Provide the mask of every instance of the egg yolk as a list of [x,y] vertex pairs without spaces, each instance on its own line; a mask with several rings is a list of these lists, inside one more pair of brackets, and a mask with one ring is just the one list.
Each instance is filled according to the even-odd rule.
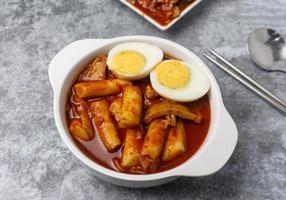
[[159,82],[164,86],[171,89],[175,89],[184,87],[189,80],[190,78],[190,72],[188,67],[184,64],[178,61],[174,60],[175,61],[166,61],[161,63],[157,65],[155,71]]
[[145,64],[145,57],[141,54],[135,51],[122,51],[124,52],[120,52],[115,55],[114,56],[112,60],[112,68],[117,71],[126,74],[136,74],[144,68]]

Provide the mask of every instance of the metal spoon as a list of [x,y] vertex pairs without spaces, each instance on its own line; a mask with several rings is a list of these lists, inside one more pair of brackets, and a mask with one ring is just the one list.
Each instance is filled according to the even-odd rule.
[[260,67],[268,71],[277,71],[286,72],[286,46],[285,41],[281,35],[277,32],[275,30],[263,28],[261,28],[253,31],[248,38],[248,48],[250,56],[255,63]]

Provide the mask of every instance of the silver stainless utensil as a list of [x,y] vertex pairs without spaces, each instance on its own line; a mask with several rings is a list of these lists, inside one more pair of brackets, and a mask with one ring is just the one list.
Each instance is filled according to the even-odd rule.
[[256,82],[251,78],[239,69],[234,65],[224,58],[219,54],[215,51],[211,49],[209,49],[209,51],[210,55],[206,54],[206,53],[202,55],[215,64],[228,74],[232,76],[248,88],[254,92],[265,100],[277,109],[281,111],[284,114],[286,114],[286,103],[274,95],[272,93]]
[[281,35],[277,32],[275,30],[263,28],[260,28],[253,31],[248,38],[248,48],[251,59],[259,66],[264,69],[268,71],[279,71],[286,72],[286,45],[285,41]]

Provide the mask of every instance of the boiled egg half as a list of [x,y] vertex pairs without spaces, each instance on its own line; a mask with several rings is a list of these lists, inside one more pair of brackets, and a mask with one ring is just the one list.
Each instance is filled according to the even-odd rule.
[[109,51],[107,59],[107,64],[110,71],[118,78],[128,80],[136,80],[141,79],[147,77],[155,66],[162,61],[163,57],[163,51],[159,48],[153,45],[145,43],[135,42],[129,43],[123,43],[116,46]]
[[199,66],[186,63],[181,61],[175,60],[167,60],[160,63],[154,68],[150,74],[150,78],[153,89],[164,98],[180,102],[189,102],[194,101],[200,98],[205,95],[208,91],[210,87],[210,81],[206,74],[201,70]]

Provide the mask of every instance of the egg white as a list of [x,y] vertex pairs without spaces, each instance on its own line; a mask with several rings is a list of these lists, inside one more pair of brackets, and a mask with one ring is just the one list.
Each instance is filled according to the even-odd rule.
[[[163,97],[167,99],[176,101],[181,102],[189,102],[194,101],[200,98],[205,95],[208,91],[210,87],[210,81],[206,74],[196,65],[191,65],[187,63],[179,61],[182,63],[186,65],[190,71],[190,78],[186,84],[181,88],[175,89],[171,89],[161,84],[157,78],[156,69],[152,70],[150,74],[150,78],[151,84],[154,90]],[[170,60],[165,60],[167,61],[163,61],[163,62],[167,62]]]
[[[159,48],[153,45],[152,45],[145,43],[135,42],[132,42],[128,43],[123,43],[116,46],[111,49],[108,54],[107,60],[107,64],[110,71],[118,78],[126,80],[137,80],[142,79],[148,76],[153,68],[159,63],[163,60],[163,51]],[[129,74],[123,73],[119,71],[112,67],[112,61],[113,57],[118,53],[123,52],[126,51],[134,51],[139,53],[143,55],[145,59],[145,64],[144,66],[138,73],[134,74]]]

